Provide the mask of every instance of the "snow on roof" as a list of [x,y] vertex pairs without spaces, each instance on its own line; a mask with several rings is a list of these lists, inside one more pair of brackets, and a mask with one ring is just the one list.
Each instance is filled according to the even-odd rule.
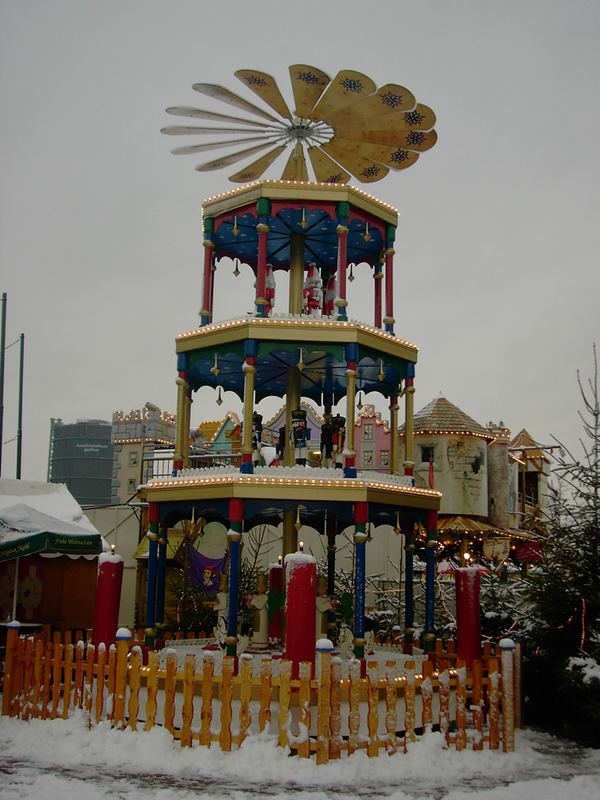
[[0,510],[19,503],[27,506],[56,519],[75,524],[93,533],[99,533],[85,515],[80,506],[71,494],[65,484],[38,482],[34,481],[0,478]]

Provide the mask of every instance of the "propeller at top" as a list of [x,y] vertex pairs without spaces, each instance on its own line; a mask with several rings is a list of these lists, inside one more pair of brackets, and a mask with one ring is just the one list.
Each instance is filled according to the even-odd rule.
[[[288,67],[294,104],[288,105],[273,77],[261,71],[249,69],[236,70],[235,75],[267,108],[259,106],[223,86],[206,83],[195,83],[192,88],[201,94],[244,112],[244,117],[182,105],[172,106],[166,109],[170,115],[220,123],[218,126],[175,125],[163,127],[160,132],[168,135],[213,136],[211,142],[200,142],[172,149],[175,155],[189,154],[228,148],[227,155],[195,165],[198,171],[217,170],[241,161],[250,161],[228,179],[241,183],[259,179],[287,151],[289,156],[282,164],[280,175],[283,180],[305,181],[310,179],[306,153],[316,182],[345,185],[352,177],[364,184],[379,181],[392,171],[403,170],[417,162],[419,155],[432,148],[437,140],[434,112],[428,106],[418,103],[412,93],[401,84],[387,83],[378,89],[372,79],[362,73],[348,69],[340,70],[332,80],[322,69],[303,64],[296,64]],[[268,152],[253,161],[253,156],[269,148]]]

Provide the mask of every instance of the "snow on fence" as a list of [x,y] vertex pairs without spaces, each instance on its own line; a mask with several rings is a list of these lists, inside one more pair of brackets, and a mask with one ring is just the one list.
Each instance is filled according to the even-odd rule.
[[500,643],[501,656],[475,661],[470,671],[460,659],[452,669],[446,660],[423,662],[421,674],[416,674],[414,660],[405,661],[401,675],[398,663],[390,658],[382,669],[377,661],[366,661],[366,677],[361,677],[361,661],[354,659],[348,663],[348,678],[342,677],[342,660],[328,652],[318,653],[314,678],[310,662],[301,662],[298,679],[292,679],[292,662],[263,657],[257,674],[253,674],[252,656],[241,655],[238,674],[234,674],[235,658],[224,656],[220,674],[215,674],[212,652],[206,651],[199,666],[194,653],[187,653],[180,671],[175,650],[167,650],[165,669],[159,667],[159,652],[149,651],[147,665],[143,665],[141,647],[131,647],[131,638],[121,638],[109,650],[79,641],[76,645],[45,640],[40,636],[19,637],[18,628],[8,630],[1,714],[26,720],[33,717],[45,719],[66,718],[76,709],[83,709],[91,727],[106,719],[117,729],[148,730],[162,724],[182,746],[218,744],[224,752],[240,746],[249,734],[267,731],[277,736],[279,744],[305,759],[315,753],[319,765],[364,748],[369,756],[406,751],[417,738],[437,727],[442,733],[444,747],[499,750],[514,751],[514,648],[508,639]]

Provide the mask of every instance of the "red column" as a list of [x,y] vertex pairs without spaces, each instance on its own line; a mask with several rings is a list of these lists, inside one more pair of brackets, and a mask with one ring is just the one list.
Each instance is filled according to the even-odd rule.
[[208,324],[212,318],[212,286],[213,282],[212,271],[213,252],[214,244],[210,237],[212,230],[212,225],[207,224],[213,220],[205,220],[204,256],[203,277],[203,297],[202,308],[200,312],[202,326]]
[[266,270],[267,248],[267,236],[269,228],[267,224],[260,223],[256,226],[258,239],[257,266],[256,295],[255,294],[256,315],[260,317],[266,316],[265,280]]
[[99,564],[94,613],[92,638],[93,644],[97,647],[100,643],[104,643],[107,649],[115,643],[118,624],[118,617],[124,564],[121,556],[102,554],[99,557]]
[[383,275],[380,264],[376,264],[374,274],[374,327],[380,329],[382,326],[382,283]]
[[300,661],[311,661],[314,673],[316,624],[316,561],[312,556],[302,553],[290,553],[285,558],[286,582],[286,632],[285,657],[292,661],[292,677],[297,678]]
[[337,320],[347,320],[347,315],[346,308],[347,304],[346,295],[346,280],[347,258],[347,241],[348,227],[341,224],[337,226],[338,242],[337,267],[338,285],[338,296],[335,301],[337,305]]
[[480,606],[480,578],[479,569],[474,567],[458,568],[455,573],[456,591],[457,635],[457,654],[459,659],[464,659],[469,668],[472,664],[473,660],[480,659],[481,655]]

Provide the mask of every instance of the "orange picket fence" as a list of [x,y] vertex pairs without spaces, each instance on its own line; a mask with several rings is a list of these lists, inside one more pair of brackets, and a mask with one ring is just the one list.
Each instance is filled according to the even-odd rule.
[[235,658],[223,657],[219,671],[212,651],[204,651],[201,664],[197,664],[195,653],[185,653],[181,670],[174,649],[167,650],[163,668],[159,664],[159,652],[149,651],[147,665],[142,664],[142,649],[123,638],[107,651],[81,641],[74,645],[38,636],[21,637],[17,628],[8,630],[1,714],[25,720],[67,718],[74,709],[83,709],[91,727],[108,719],[116,729],[148,730],[162,724],[182,746],[219,746],[224,752],[240,746],[248,735],[267,730],[277,736],[278,743],[305,759],[314,753],[319,765],[364,748],[369,756],[406,751],[420,737],[435,729],[441,731],[444,747],[514,751],[515,703],[514,648],[505,645],[498,656],[475,661],[469,671],[459,659],[452,668],[446,659],[425,660],[418,675],[413,660],[380,662],[367,659],[365,677],[361,677],[361,662],[355,659],[348,662],[347,676],[342,676],[343,662],[329,652],[318,653],[314,677],[309,661],[299,664],[299,677],[292,679],[292,662],[261,657],[255,670],[253,655],[241,655],[235,675]]

